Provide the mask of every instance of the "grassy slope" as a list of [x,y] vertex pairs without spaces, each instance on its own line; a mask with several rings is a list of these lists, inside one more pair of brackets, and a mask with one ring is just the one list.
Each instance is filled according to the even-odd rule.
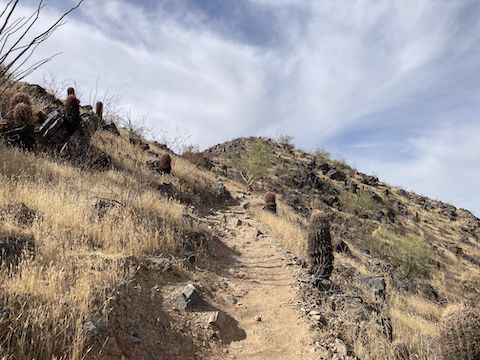
[[[121,138],[99,130],[92,143],[113,157],[114,170],[98,172],[78,168],[54,158],[23,153],[0,145],[0,211],[3,215],[0,230],[1,239],[33,238],[35,250],[15,267],[2,263],[0,281],[1,307],[10,313],[0,323],[0,357],[12,354],[16,358],[50,358],[54,356],[80,359],[85,349],[85,336],[84,323],[107,299],[111,290],[129,280],[131,271],[124,260],[130,257],[140,257],[151,252],[173,254],[178,250],[183,233],[192,229],[192,225],[182,221],[181,213],[186,210],[186,205],[166,197],[156,187],[164,183],[171,183],[188,202],[195,204],[200,200],[214,197],[210,190],[213,177],[180,158],[173,157],[173,176],[162,176],[146,168],[145,161],[153,159],[138,146],[130,144],[127,132],[123,131]],[[30,225],[19,222],[16,210],[10,211],[12,205],[21,203],[36,213],[35,220]],[[117,204],[100,219],[95,204],[98,199],[111,199]],[[151,150],[161,155],[164,151],[150,143]]]
[[[380,183],[377,187],[361,184],[362,175],[344,164],[324,158],[316,159],[318,164],[325,162],[348,173],[350,181],[357,184],[361,190],[357,195],[345,191],[344,183],[330,180],[319,171],[314,172],[326,185],[326,190],[336,189],[343,204],[342,211],[328,207],[320,199],[322,192],[312,193],[311,189],[297,190],[287,184],[289,175],[297,176],[300,171],[297,165],[307,166],[315,156],[266,140],[276,158],[265,180],[257,184],[257,189],[277,191],[280,195],[278,217],[258,210],[256,216],[273,230],[284,247],[300,257],[305,257],[306,224],[309,220],[286,204],[292,194],[305,201],[311,210],[317,209],[333,211],[335,215],[333,226],[334,240],[342,238],[349,246],[354,256],[336,253],[334,281],[353,293],[360,292],[363,299],[374,304],[375,300],[369,290],[357,284],[356,279],[366,276],[386,276],[388,295],[385,310],[392,319],[396,342],[407,344],[416,358],[433,359],[438,357],[438,324],[444,304],[465,301],[479,307],[480,267],[453,253],[450,249],[452,245],[460,245],[465,253],[476,258],[480,258],[479,233],[475,236],[462,230],[470,223],[479,223],[478,219],[466,211],[457,208],[458,218],[454,221],[449,220],[442,211],[445,207],[443,203],[421,197],[412,193],[402,194],[399,188]],[[383,337],[368,327],[359,333],[356,326],[351,326],[352,333],[343,334],[353,346],[358,357],[369,359],[393,359],[393,348]],[[238,157],[237,149],[246,149],[252,138],[235,140],[231,143],[223,144],[206,153],[210,155],[219,172],[227,166],[229,176],[236,177],[235,162],[231,159]],[[397,214],[395,223],[357,218],[359,211],[373,212],[386,206],[374,202],[370,196],[374,193],[386,201],[398,201],[405,206],[410,215]],[[425,284],[432,285],[440,294],[442,301],[438,302],[427,298],[421,291],[417,293],[403,290],[393,285],[392,271],[400,274],[419,288]],[[415,221],[414,213],[419,213],[420,221]],[[364,248],[370,249],[370,255],[365,254]],[[344,317],[348,319],[348,314],[340,314]]]

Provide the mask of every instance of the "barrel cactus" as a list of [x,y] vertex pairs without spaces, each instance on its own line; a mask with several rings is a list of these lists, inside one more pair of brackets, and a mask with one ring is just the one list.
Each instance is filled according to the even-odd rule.
[[158,171],[165,174],[170,174],[171,172],[171,157],[169,154],[165,154],[161,156],[158,163]]
[[450,305],[445,311],[442,318],[440,329],[440,341],[443,358],[445,360],[476,360],[480,359],[480,309],[471,308],[461,305]]
[[29,125],[33,124],[33,113],[32,109],[30,105],[25,103],[17,103],[13,110],[12,117],[12,125],[16,127],[20,127],[25,125]]
[[330,225],[328,217],[323,214],[314,214],[311,219],[308,231],[308,264],[309,270],[314,276],[314,280],[317,281],[323,279],[328,280],[332,274],[334,257],[331,237],[330,232]]
[[277,212],[276,197],[274,193],[270,192],[268,192],[265,197],[265,204],[264,209],[272,213],[276,213]]
[[80,103],[78,99],[77,99],[75,95],[69,95],[66,100],[65,106],[66,110],[65,117],[67,126],[71,131],[72,132],[77,129],[80,122]]
[[18,92],[14,94],[14,96],[10,99],[9,106],[9,110],[13,111],[16,105],[21,103],[26,104],[31,106],[31,102],[30,98],[27,94],[19,92]]
[[100,101],[99,100],[96,104],[96,114],[101,121],[103,118],[103,103]]

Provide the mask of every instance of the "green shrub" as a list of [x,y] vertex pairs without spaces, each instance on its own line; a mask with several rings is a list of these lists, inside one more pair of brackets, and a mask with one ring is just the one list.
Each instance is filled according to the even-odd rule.
[[317,161],[322,162],[323,162],[327,161],[331,159],[331,155],[330,154],[326,149],[319,147],[314,151],[314,155]]
[[248,144],[247,148],[241,156],[234,163],[243,181],[250,187],[257,181],[262,180],[267,175],[268,171],[272,166],[273,156],[273,150],[268,144],[260,140],[256,140]]
[[293,145],[293,143],[294,137],[290,135],[284,134],[280,134],[277,139],[278,143],[279,143],[283,145]]
[[340,201],[342,205],[343,210],[352,213],[360,213],[366,211],[375,211],[381,209],[381,204],[374,200],[372,196],[369,192],[363,190],[359,190],[356,194],[350,192],[346,192],[342,193],[340,197]]
[[429,275],[433,267],[434,255],[433,251],[420,236],[410,234],[404,235],[398,233],[383,224],[374,230],[366,245],[373,255],[382,258],[390,263],[398,273],[400,273],[404,278],[415,279],[419,277],[425,277]]

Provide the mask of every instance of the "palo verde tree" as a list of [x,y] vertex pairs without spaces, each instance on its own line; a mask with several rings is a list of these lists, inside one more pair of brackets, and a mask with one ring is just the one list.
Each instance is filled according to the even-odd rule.
[[238,170],[241,177],[247,186],[251,188],[255,182],[263,179],[267,175],[268,171],[272,166],[273,156],[271,147],[266,143],[260,140],[256,140],[252,142],[249,142],[245,151],[235,162],[235,166]]

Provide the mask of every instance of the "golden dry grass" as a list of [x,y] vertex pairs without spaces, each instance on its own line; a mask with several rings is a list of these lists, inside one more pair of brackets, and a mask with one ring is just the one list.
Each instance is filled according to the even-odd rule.
[[258,207],[253,208],[252,211],[255,217],[270,228],[274,236],[284,248],[290,251],[296,256],[305,257],[306,255],[306,236],[304,228],[306,224],[305,220],[299,216],[288,207],[277,201],[277,215],[262,210]]
[[[0,320],[0,357],[13,356],[17,359],[45,359],[56,358],[81,359],[85,350],[85,322],[109,296],[108,292],[127,281],[131,275],[130,270],[125,264],[125,259],[131,256],[139,257],[152,252],[172,253],[178,247],[182,232],[189,230],[191,226],[180,219],[185,206],[174,200],[165,198],[155,187],[166,182],[171,183],[193,201],[200,201],[211,194],[212,176],[178,157],[173,160],[174,176],[162,176],[148,169],[145,164],[149,157],[142,151],[128,142],[125,132],[118,138],[105,133],[96,133],[93,144],[114,158],[115,169],[104,172],[83,170],[47,156],[36,156],[0,146],[0,213],[11,204],[23,203],[38,214],[32,225],[25,226],[17,222],[12,214],[4,216],[0,228],[0,234],[9,234],[15,237],[33,237],[35,245],[34,254],[23,258],[15,268],[3,264],[0,271],[1,308],[8,311],[9,315]],[[100,199],[112,200],[117,205],[107,211],[103,218],[99,218],[95,203]],[[154,150],[161,154],[161,150],[151,145]]]

